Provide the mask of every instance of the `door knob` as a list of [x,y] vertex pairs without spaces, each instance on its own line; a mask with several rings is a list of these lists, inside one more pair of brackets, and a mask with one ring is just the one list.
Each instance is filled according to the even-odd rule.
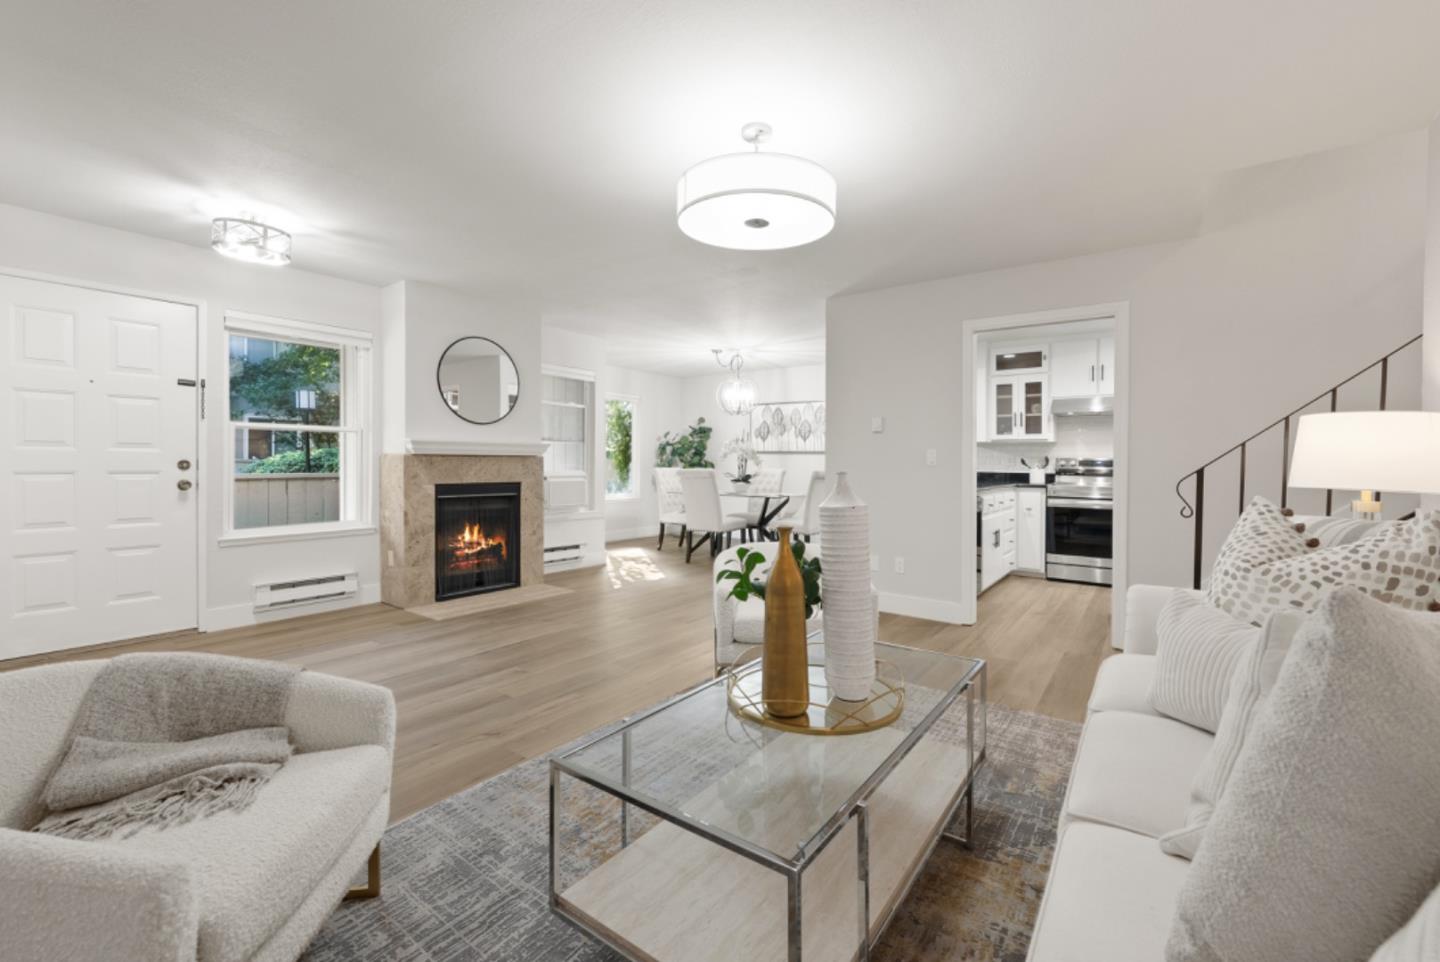
[[191,469],[191,462],[187,459],[182,459],[177,462],[177,468],[182,471]]
[[192,482],[187,479],[182,479],[177,482],[177,488],[182,491],[189,491],[193,486]]

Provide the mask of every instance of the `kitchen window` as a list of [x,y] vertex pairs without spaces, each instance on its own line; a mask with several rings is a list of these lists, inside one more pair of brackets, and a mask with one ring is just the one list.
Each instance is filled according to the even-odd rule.
[[371,452],[374,448],[368,421],[371,407],[371,336],[366,332],[242,315],[226,315],[227,362],[224,392],[229,458],[225,493],[226,541],[258,540],[268,536],[337,533],[371,525]]

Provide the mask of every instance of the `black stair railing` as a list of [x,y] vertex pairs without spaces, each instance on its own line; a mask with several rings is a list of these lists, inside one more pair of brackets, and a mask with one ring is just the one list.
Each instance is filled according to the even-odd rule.
[[[1193,588],[1201,588],[1203,562],[1206,472],[1220,462],[1238,451],[1239,493],[1236,516],[1243,512],[1246,502],[1246,478],[1248,446],[1277,428],[1282,429],[1280,499],[1282,508],[1288,507],[1289,463],[1293,419],[1305,412],[1314,405],[1328,398],[1331,412],[1337,410],[1339,390],[1378,367],[1380,372],[1377,411],[1387,408],[1390,360],[1396,355],[1419,342],[1424,335],[1417,335],[1390,352],[1216,456],[1180,478],[1176,483],[1175,491],[1182,504],[1180,511],[1182,518],[1193,519]],[[1193,502],[1185,496],[1181,488],[1193,477],[1194,483],[1191,495]],[[1333,506],[1333,491],[1326,490],[1326,514],[1330,514]]]

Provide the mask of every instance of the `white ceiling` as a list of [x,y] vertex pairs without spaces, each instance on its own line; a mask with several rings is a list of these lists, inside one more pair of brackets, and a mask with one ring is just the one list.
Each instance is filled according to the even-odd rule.
[[[9,0],[0,37],[0,201],[204,246],[210,202],[271,212],[294,228],[297,267],[381,284],[408,277],[472,291],[520,292],[537,299],[549,324],[605,335],[613,362],[679,373],[712,371],[711,346],[751,348],[756,365],[823,358],[823,299],[832,294],[1121,247],[1192,233],[1204,187],[1216,173],[1423,126],[1440,108],[1440,4],[1430,0],[867,0],[507,0],[500,2],[357,0]],[[793,251],[751,255],[706,248],[686,239],[674,225],[674,181],[691,162],[738,148],[738,127],[753,119],[774,125],[773,147],[824,163],[840,181],[838,228],[824,241]]]

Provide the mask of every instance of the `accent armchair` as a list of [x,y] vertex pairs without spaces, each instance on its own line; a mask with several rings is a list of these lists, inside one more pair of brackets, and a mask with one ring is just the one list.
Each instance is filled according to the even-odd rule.
[[[244,811],[218,814],[166,829],[100,841],[78,841],[27,832],[43,813],[39,798],[45,782],[67,748],[69,731],[86,691],[105,661],[93,659],[0,673],[0,729],[8,733],[0,747],[0,880],[0,955],[15,962],[144,960],[151,962],[294,962],[344,896],[379,894],[379,842],[388,822],[395,727],[394,696],[385,688],[312,672],[298,675],[286,718],[295,752]],[[362,870],[367,870],[367,886],[356,891],[348,888]]]

